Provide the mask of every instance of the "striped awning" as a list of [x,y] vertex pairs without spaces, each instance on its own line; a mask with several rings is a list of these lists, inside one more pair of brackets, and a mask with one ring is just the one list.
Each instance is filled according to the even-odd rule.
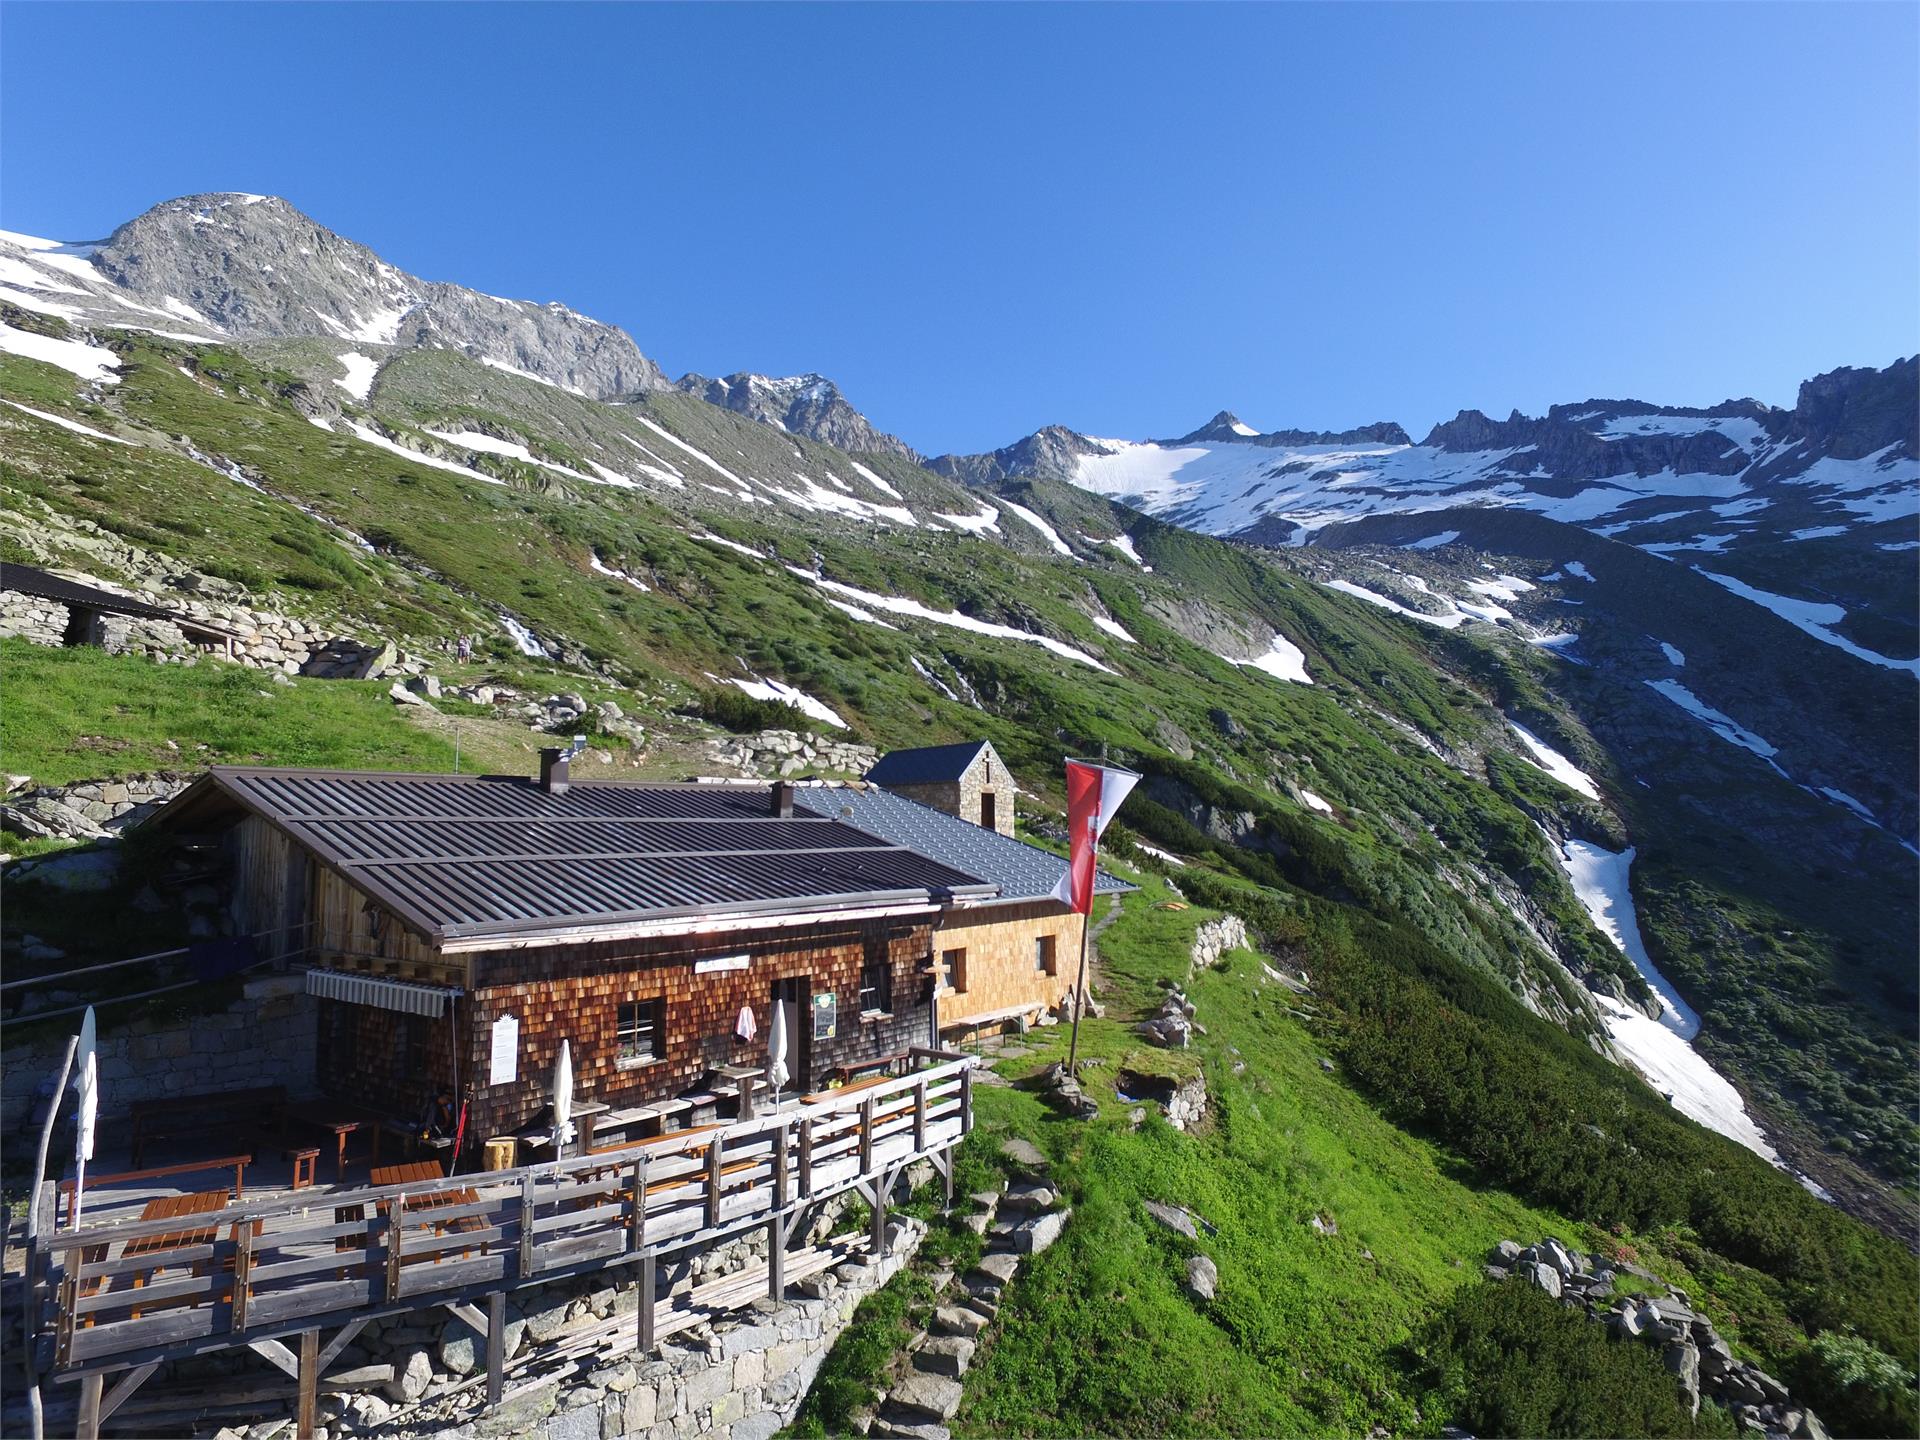
[[464,992],[456,988],[425,985],[387,980],[350,972],[316,968],[306,971],[307,993],[318,997],[433,1018],[445,1017],[452,1000]]

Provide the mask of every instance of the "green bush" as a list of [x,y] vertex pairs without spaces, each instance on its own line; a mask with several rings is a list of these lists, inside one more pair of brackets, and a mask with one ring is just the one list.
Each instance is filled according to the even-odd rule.
[[1914,1372],[1855,1334],[1829,1330],[1817,1336],[1791,1369],[1796,1400],[1811,1407],[1833,1434],[1862,1437],[1906,1437],[1920,1434],[1920,1413]]
[[1643,1436],[1648,1437],[1729,1436],[1736,1432],[1726,1412],[1707,1405],[1693,1418],[1655,1349],[1639,1342],[1613,1340],[1605,1327],[1522,1281],[1465,1286],[1435,1317],[1416,1344],[1428,1390],[1427,1412],[1440,1411],[1478,1436],[1565,1437]]
[[770,729],[809,731],[814,723],[796,707],[786,702],[758,699],[730,686],[702,692],[696,704],[696,712],[701,718],[737,733],[754,733]]

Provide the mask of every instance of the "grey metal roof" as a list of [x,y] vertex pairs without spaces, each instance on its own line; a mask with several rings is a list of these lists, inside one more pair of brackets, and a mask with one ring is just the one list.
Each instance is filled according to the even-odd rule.
[[865,774],[866,781],[882,785],[938,783],[957,780],[973,762],[988,742],[978,740],[941,746],[894,750],[885,755]]
[[78,606],[146,619],[178,619],[175,613],[120,594],[70,580],[33,567],[0,561],[0,592],[19,593],[71,606]]
[[156,823],[188,825],[231,802],[269,819],[419,930],[440,940],[504,937],[712,913],[781,913],[995,896],[997,885],[867,831],[800,810],[788,820],[772,815],[770,787],[626,785],[578,782],[556,795],[529,779],[218,767],[156,816]]
[[[880,788],[827,785],[800,787],[795,805],[824,817],[838,817],[877,836],[999,885],[1001,902],[1049,898],[1066,868],[1066,860],[1059,856]],[[1137,888],[1101,870],[1096,875],[1095,894],[1123,893]]]

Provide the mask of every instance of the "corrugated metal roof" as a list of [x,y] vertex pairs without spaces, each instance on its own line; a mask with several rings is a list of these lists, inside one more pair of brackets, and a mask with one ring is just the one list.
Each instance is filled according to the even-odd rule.
[[123,595],[67,579],[33,567],[0,561],[0,591],[24,594],[66,605],[74,605],[142,618],[157,619],[180,619],[172,612]]
[[[216,767],[203,782],[271,820],[416,928],[439,939],[505,937],[709,914],[766,913],[994,897],[995,883],[874,833],[800,810],[790,819],[773,815],[769,787],[642,786],[576,782],[558,795],[527,779]],[[185,795],[161,813],[192,817],[205,808]]]
[[885,785],[940,783],[959,779],[985,746],[986,741],[973,741],[947,745],[898,750],[887,753],[863,777],[871,783]]
[[[796,806],[825,817],[838,818],[885,839],[999,885],[1001,901],[1041,899],[1050,896],[1067,866],[1064,858],[878,787],[804,786],[797,793]],[[1121,893],[1137,888],[1101,870],[1096,877],[1096,894]]]

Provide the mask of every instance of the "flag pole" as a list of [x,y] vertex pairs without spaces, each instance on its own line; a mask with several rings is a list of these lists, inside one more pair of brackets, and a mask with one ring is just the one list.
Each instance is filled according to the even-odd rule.
[[[1071,1024],[1068,1072],[1070,1077],[1076,1077],[1077,1041],[1080,1018],[1086,1002],[1086,970],[1091,926],[1092,894],[1088,895],[1088,911],[1082,917],[1082,931],[1073,1012]],[[1094,878],[1098,878],[1098,843],[1096,838],[1094,845]]]

